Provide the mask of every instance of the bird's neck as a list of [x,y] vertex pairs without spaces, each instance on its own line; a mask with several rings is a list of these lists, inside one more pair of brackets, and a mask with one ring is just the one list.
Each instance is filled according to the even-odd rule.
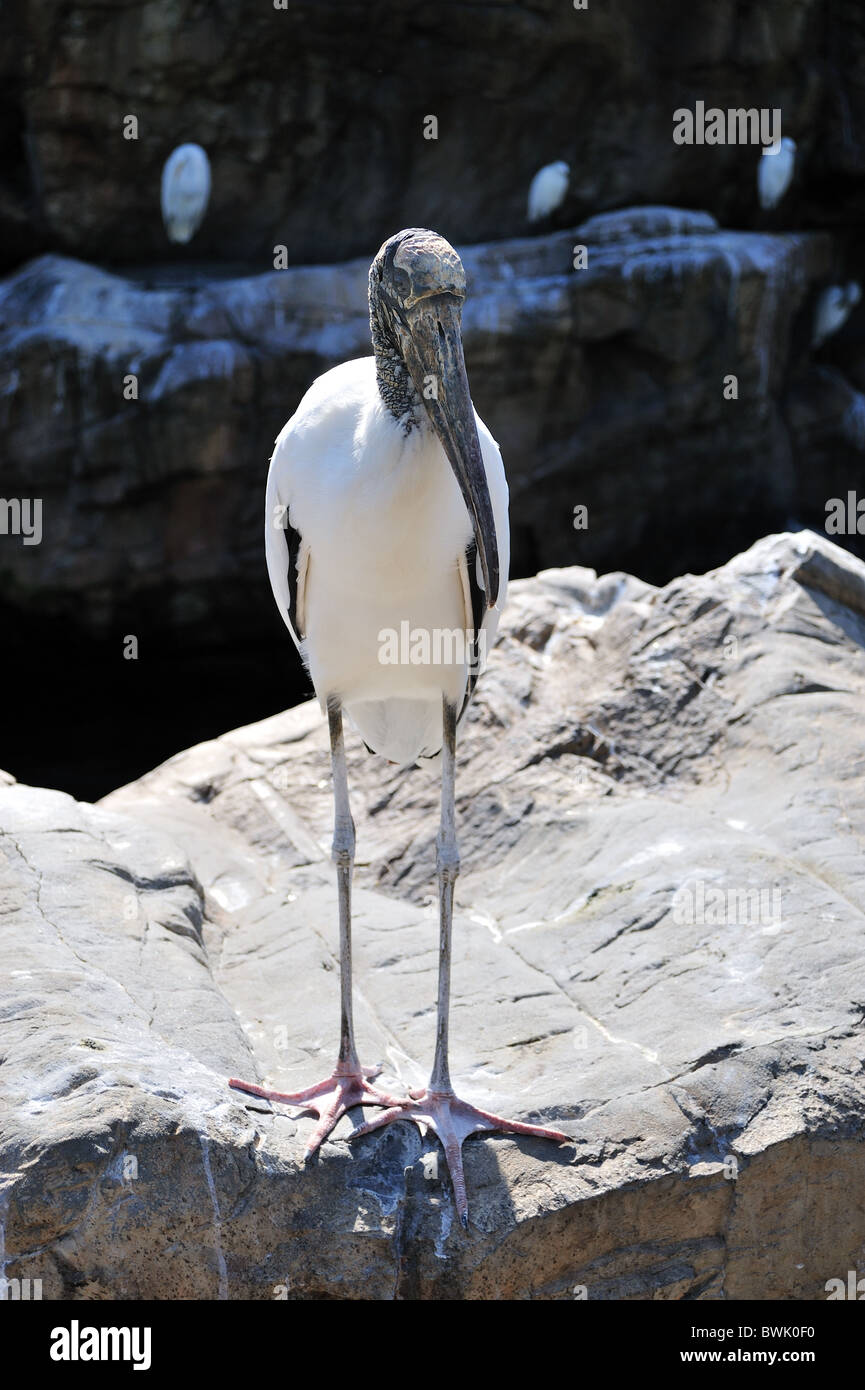
[[419,427],[424,417],[423,406],[401,353],[373,313],[371,317],[372,342],[375,355],[377,384],[382,401],[395,420],[402,425],[406,434]]

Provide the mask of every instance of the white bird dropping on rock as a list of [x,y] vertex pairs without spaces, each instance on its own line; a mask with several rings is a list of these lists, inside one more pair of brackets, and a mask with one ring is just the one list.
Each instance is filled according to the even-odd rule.
[[185,244],[191,240],[201,223],[205,213],[210,195],[211,177],[208,157],[202,146],[188,142],[176,148],[167,160],[163,168],[161,188],[161,208],[164,223],[169,240],[175,243]]
[[834,285],[827,288],[822,292],[817,302],[814,321],[813,346],[818,347],[841,328],[860,299],[862,292],[859,283],[851,280],[846,286]]
[[795,141],[789,137],[783,137],[776,152],[770,147],[764,149],[758,164],[757,178],[760,207],[767,210],[776,207],[787,191],[792,181],[794,171],[796,151]]
[[529,189],[528,200],[528,220],[533,223],[548,216],[560,206],[565,196],[569,180],[569,165],[563,161],[556,161],[540,169],[533,178]]

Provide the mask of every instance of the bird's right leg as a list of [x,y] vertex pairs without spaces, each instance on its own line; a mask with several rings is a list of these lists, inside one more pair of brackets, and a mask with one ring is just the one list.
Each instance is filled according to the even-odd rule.
[[411,1119],[423,1130],[432,1129],[440,1138],[453,1184],[456,1208],[464,1228],[468,1229],[468,1204],[461,1146],[470,1134],[495,1131],[567,1142],[567,1136],[560,1131],[504,1118],[462,1100],[455,1094],[449,1073],[448,1042],[450,997],[452,925],[455,884],[460,865],[455,826],[455,765],[457,709],[445,696],[443,702],[443,730],[441,820],[437,845],[440,915],[440,940],[436,1043],[432,1073],[428,1087],[410,1093],[410,1100],[388,1110],[357,1128],[351,1138],[358,1137],[400,1119]]
[[335,808],[333,857],[337,872],[339,909],[341,1017],[339,1055],[332,1075],[321,1082],[296,1093],[283,1093],[231,1079],[229,1086],[270,1101],[290,1103],[315,1112],[320,1119],[308,1142],[305,1157],[314,1153],[349,1108],[361,1105],[398,1107],[405,1103],[400,1099],[375,1090],[367,1080],[377,1075],[378,1068],[361,1068],[355,1047],[353,1022],[351,937],[351,885],[354,865],[355,831],[350,809],[341,707],[338,699],[331,697],[327,701]]

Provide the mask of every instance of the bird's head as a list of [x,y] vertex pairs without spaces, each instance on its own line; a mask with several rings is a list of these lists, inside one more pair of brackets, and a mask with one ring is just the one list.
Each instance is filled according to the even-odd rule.
[[485,471],[465,369],[461,337],[461,309],[466,296],[465,272],[457,252],[444,238],[431,231],[411,227],[384,242],[371,265],[369,289],[371,326],[377,354],[384,340],[390,352],[396,352],[406,368],[431,425],[439,439],[458,482],[473,525],[488,607],[496,605],[499,588],[499,565],[496,535]]
[[373,261],[370,274],[371,300],[377,289],[381,307],[387,312],[396,330],[406,326],[406,316],[424,299],[443,294],[452,295],[461,305],[466,295],[465,272],[457,252],[444,238],[433,232],[417,228],[400,231],[384,243]]

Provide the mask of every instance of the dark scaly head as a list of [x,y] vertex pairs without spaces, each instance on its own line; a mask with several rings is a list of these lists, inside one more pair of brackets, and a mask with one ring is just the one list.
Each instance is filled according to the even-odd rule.
[[369,286],[370,322],[380,396],[394,418],[403,423],[407,433],[426,419],[440,440],[458,482],[473,525],[488,606],[495,606],[499,588],[499,561],[494,520],[466,374],[461,337],[461,309],[466,296],[465,272],[458,254],[444,238],[429,230],[412,228],[397,233],[383,244],[370,267]]

